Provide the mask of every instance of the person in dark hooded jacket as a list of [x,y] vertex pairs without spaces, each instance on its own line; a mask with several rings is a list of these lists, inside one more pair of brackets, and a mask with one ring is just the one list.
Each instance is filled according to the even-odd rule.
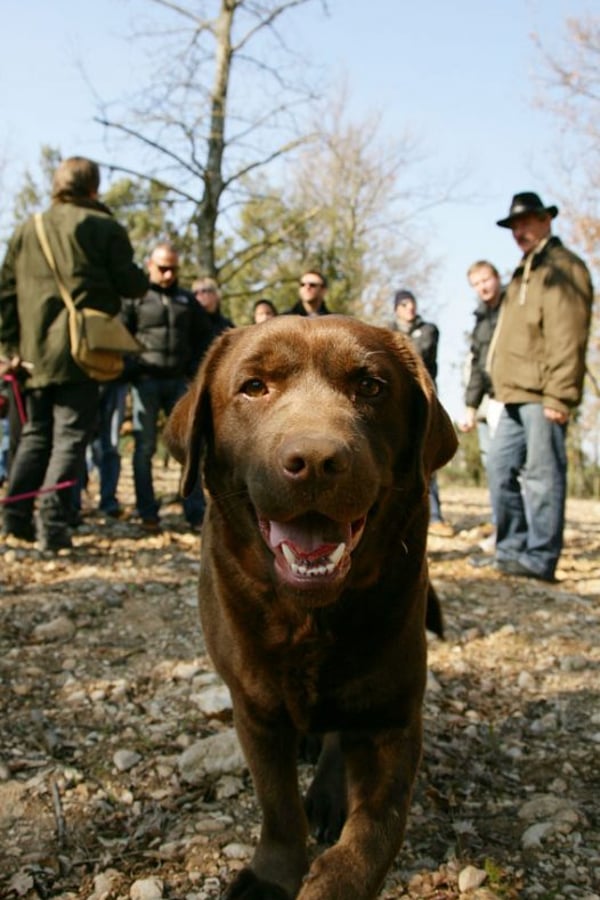
[[[70,487],[76,482],[82,469],[86,444],[95,425],[99,386],[76,364],[71,354],[67,312],[55,277],[46,260],[35,229],[32,216],[17,229],[10,240],[0,276],[0,355],[5,357],[14,371],[22,370],[28,374],[25,389],[26,418],[8,482],[8,498],[22,498],[5,504],[3,533],[32,542],[37,536],[41,550],[53,551],[72,546],[69,525],[73,518]],[[139,297],[147,290],[148,280],[142,269],[133,263],[133,250],[126,231],[98,199],[100,175],[97,163],[82,157],[72,157],[61,162],[53,175],[52,204],[42,217],[58,271],[77,308],[93,308],[114,316],[121,310],[121,297]],[[34,502],[39,493],[39,510],[34,524]]]
[[[439,331],[436,325],[425,321],[418,315],[416,299],[411,291],[403,289],[396,292],[394,300],[395,319],[391,330],[399,331],[409,337],[423,361],[435,385],[438,370],[437,357],[439,338]],[[443,519],[437,479],[434,473],[430,481],[429,493],[430,507],[430,520],[429,529],[430,533],[443,537],[451,537],[454,533],[452,526]]]

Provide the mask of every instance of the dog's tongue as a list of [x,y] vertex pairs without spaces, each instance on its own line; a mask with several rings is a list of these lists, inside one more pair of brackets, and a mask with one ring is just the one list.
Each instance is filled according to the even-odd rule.
[[321,517],[303,517],[285,523],[273,521],[269,521],[269,541],[273,550],[285,543],[291,546],[297,554],[307,558],[325,556],[341,543],[349,544],[351,539],[351,523],[341,523]]

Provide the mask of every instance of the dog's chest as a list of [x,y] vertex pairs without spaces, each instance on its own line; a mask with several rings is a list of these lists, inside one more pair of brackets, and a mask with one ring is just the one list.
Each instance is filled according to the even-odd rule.
[[366,709],[365,698],[368,694],[367,686],[374,674],[372,667],[357,648],[340,644],[333,634],[306,630],[302,640],[287,647],[280,657],[279,663],[280,687],[283,701],[290,716],[298,730],[303,732],[336,730],[342,728],[361,727]]

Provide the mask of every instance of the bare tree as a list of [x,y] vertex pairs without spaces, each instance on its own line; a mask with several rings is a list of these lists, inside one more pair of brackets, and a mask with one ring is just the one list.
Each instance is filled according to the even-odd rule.
[[[409,285],[420,294],[430,285],[437,263],[428,250],[430,224],[428,214],[432,208],[455,197],[462,176],[433,178],[427,154],[409,129],[391,138],[385,137],[381,116],[373,112],[360,119],[350,117],[347,93],[344,86],[315,106],[310,130],[316,137],[282,166],[279,191],[268,190],[277,199],[253,200],[243,211],[243,236],[248,252],[243,268],[227,281],[232,313],[242,321],[247,318],[251,299],[266,294],[277,298],[281,306],[291,307],[297,298],[297,281],[300,267],[316,266],[329,280],[328,305],[336,312],[350,313],[384,325],[391,317],[390,297],[399,286]],[[265,249],[263,236],[269,232],[282,238]],[[250,258],[258,246],[262,251]]]
[[150,83],[127,100],[120,115],[104,113],[98,120],[111,132],[134,141],[141,151],[138,169],[112,164],[114,170],[157,182],[180,209],[179,221],[193,229],[196,261],[201,270],[215,277],[228,259],[220,260],[217,251],[218,233],[229,234],[228,253],[237,252],[235,212],[248,197],[249,186],[255,186],[259,171],[284,157],[311,137],[298,131],[297,112],[316,95],[311,85],[299,75],[298,61],[286,45],[279,28],[281,20],[310,3],[319,3],[325,13],[325,0],[281,0],[272,3],[255,0],[217,0],[187,4],[162,0],[147,0],[162,12],[160,27],[155,22],[139,26],[133,39],[143,44],[153,61]]

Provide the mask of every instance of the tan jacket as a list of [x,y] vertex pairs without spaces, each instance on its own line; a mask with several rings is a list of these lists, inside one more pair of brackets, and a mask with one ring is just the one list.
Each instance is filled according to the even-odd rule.
[[539,403],[560,412],[568,412],[581,402],[585,367],[585,356],[590,327],[593,290],[590,274],[582,260],[564,246],[558,237],[552,237],[539,249],[534,251],[529,266],[525,257],[514,273],[506,293],[488,361],[496,399],[503,403]]

